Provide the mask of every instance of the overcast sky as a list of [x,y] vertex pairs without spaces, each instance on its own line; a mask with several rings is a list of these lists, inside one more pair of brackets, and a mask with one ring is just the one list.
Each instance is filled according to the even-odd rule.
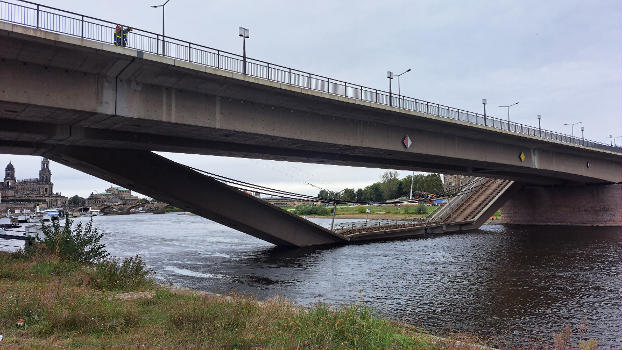
[[[399,72],[412,68],[401,80],[401,89],[404,95],[478,112],[482,111],[481,98],[488,98],[487,114],[506,118],[505,110],[495,106],[521,102],[511,110],[511,120],[537,126],[536,115],[542,114],[542,128],[571,133],[564,123],[583,121],[586,138],[608,143],[610,134],[622,136],[622,2],[618,0],[602,1],[491,1],[313,1],[225,1],[171,0],[166,7],[166,34],[171,36],[233,52],[242,51],[237,27],[244,26],[250,29],[250,37],[247,41],[247,54],[252,57],[372,87],[387,89],[386,70]],[[166,154],[171,159],[203,169],[248,181],[314,195],[319,190],[304,183],[309,182],[334,190],[362,186],[378,180],[383,170],[188,155]],[[103,1],[41,0],[40,3],[161,33],[161,9],[150,8],[154,1]],[[66,195],[79,194],[84,196],[107,187],[105,182],[52,162],[51,167],[56,190]],[[0,154],[2,170],[10,159],[15,165],[17,178],[37,177],[40,158]]]

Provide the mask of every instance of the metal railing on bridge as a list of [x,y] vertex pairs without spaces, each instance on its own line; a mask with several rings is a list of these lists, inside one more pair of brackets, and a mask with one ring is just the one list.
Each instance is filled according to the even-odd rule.
[[[247,75],[311,90],[314,90],[380,105],[389,105],[403,110],[419,112],[446,118],[554,141],[622,153],[622,147],[619,147],[514,122],[509,122],[505,120],[436,103],[390,93],[385,91],[364,86],[248,57],[244,60],[241,55],[139,29],[133,28],[132,32],[128,33],[126,47],[142,51],[219,69],[239,73],[246,72]],[[114,35],[117,23],[26,1],[16,0],[14,2],[0,1],[0,21],[7,22],[109,44],[115,45]]]

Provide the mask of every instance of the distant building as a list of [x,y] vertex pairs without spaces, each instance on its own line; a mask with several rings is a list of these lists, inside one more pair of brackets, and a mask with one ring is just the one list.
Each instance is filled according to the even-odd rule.
[[102,193],[91,193],[89,197],[86,200],[86,206],[95,207],[100,207],[120,205],[132,205],[136,203],[141,199],[137,197],[132,195],[130,190],[122,187],[114,187],[114,186],[107,189]]
[[67,198],[58,193],[53,193],[53,184],[51,181],[51,172],[49,166],[49,159],[43,158],[41,162],[41,167],[38,178],[33,178],[21,180],[16,180],[16,171],[14,166],[11,162],[6,166],[4,179],[0,186],[0,211],[4,212],[8,209],[15,208],[26,208],[35,209],[38,204],[41,208],[59,207],[66,206]]
[[443,175],[444,182],[443,186],[446,193],[450,193],[458,191],[470,181],[473,177],[461,175]]

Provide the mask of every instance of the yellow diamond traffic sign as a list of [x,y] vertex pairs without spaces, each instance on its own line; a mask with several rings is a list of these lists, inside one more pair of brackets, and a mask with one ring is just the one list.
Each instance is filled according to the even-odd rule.
[[525,162],[524,161],[526,157],[524,153],[522,151],[519,155],[519,158],[521,162]]

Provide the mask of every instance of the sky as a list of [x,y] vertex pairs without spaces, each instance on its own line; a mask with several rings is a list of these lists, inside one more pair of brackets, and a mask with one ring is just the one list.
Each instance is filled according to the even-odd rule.
[[[399,80],[404,95],[482,113],[481,98],[488,99],[487,114],[507,118],[506,111],[498,106],[520,102],[510,110],[510,120],[526,124],[537,125],[536,115],[542,115],[542,127],[569,134],[572,130],[563,123],[583,122],[573,130],[577,136],[584,125],[586,138],[606,143],[610,142],[609,135],[622,137],[622,2],[618,0],[581,1],[568,0],[558,1],[466,1],[456,0],[434,1],[340,1],[328,0],[303,1],[269,0],[265,1],[171,0],[165,7],[166,35],[239,54],[242,44],[237,32],[240,25],[250,29],[250,37],[246,43],[248,56],[370,87],[388,90],[387,69],[397,73],[413,68]],[[212,172],[263,185],[308,194],[317,194],[318,189],[306,183],[332,190],[362,187],[378,180],[385,170],[178,154],[162,154],[170,159]],[[39,0],[43,4],[160,33],[162,29],[162,10],[149,7],[160,3],[146,0],[106,1]],[[106,188],[111,184],[51,161],[55,191],[68,195],[78,194],[83,196]],[[36,177],[40,166],[40,157],[0,155],[0,167],[13,161],[18,179]]]

